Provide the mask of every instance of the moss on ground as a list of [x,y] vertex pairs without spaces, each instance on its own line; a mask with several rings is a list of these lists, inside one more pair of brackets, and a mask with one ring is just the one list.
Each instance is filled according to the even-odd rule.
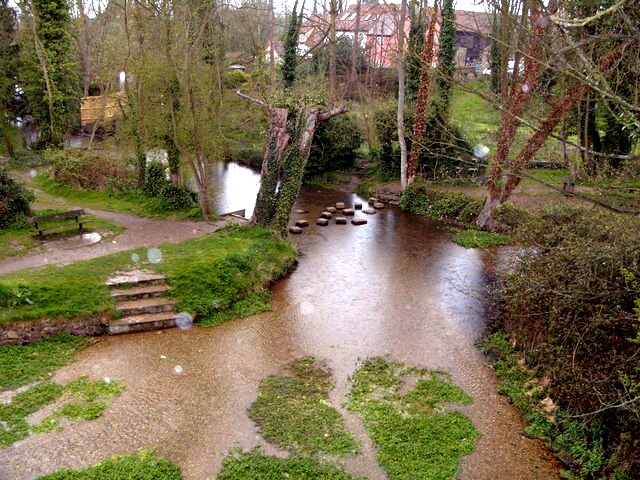
[[5,275],[0,283],[0,324],[12,321],[45,318],[79,318],[114,311],[114,302],[105,283],[106,279],[115,272],[138,268],[157,271],[165,274],[172,289],[170,295],[178,301],[176,307],[207,323],[216,324],[238,313],[248,315],[267,309],[268,292],[267,287],[270,282],[288,273],[293,267],[296,256],[295,248],[287,241],[276,237],[269,231],[258,227],[248,228],[230,226],[216,233],[174,244],[158,245],[162,257],[150,258],[146,249],[132,250],[63,266],[51,266]]
[[36,381],[46,379],[54,370],[67,364],[74,360],[76,353],[84,348],[92,342],[90,338],[70,335],[66,333],[61,333],[52,337],[26,345],[0,345],[0,391],[15,388]]
[[[472,452],[479,435],[470,420],[460,412],[447,410],[443,404],[469,404],[473,400],[459,388],[451,383],[445,374],[416,368],[407,364],[389,363],[380,357],[365,362],[354,375],[352,392],[345,406],[363,417],[366,430],[378,449],[377,459],[392,480],[435,479],[455,479],[462,456]],[[416,385],[404,392],[410,379],[416,379]]]
[[357,480],[361,477],[356,477],[342,469],[329,465],[321,465],[308,458],[302,457],[295,457],[284,459],[266,456],[257,451],[241,453],[234,453],[225,459],[222,470],[216,480],[271,480],[278,479],[301,480]]
[[171,462],[155,455],[153,451],[142,449],[139,453],[131,455],[119,455],[103,460],[94,466],[77,470],[66,469],[40,477],[38,480],[121,480],[125,479],[134,480],[182,480],[180,468]]
[[[59,423],[61,418],[66,418],[70,420],[90,420],[101,416],[110,403],[110,399],[121,394],[124,390],[124,386],[120,382],[104,381],[90,381],[84,376],[64,386],[49,381],[39,383],[22,392],[15,394],[9,403],[0,405],[0,438],[0,446],[6,447],[33,434],[43,433],[60,428]],[[39,423],[31,426],[27,420],[28,416],[57,401],[61,402],[60,407]]]
[[338,411],[329,404],[328,394],[334,385],[329,372],[317,366],[313,358],[305,357],[294,362],[287,367],[289,376],[270,376],[261,383],[258,397],[248,411],[249,417],[258,425],[261,435],[270,442],[293,453],[311,456],[345,456],[356,451],[359,445],[347,430],[342,417]]

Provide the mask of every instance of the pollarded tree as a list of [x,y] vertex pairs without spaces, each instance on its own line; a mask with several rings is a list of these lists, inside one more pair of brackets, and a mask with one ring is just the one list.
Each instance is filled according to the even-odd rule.
[[238,91],[237,94],[244,99],[259,105],[268,112],[270,121],[269,136],[263,160],[261,183],[252,220],[259,224],[272,229],[285,236],[292,209],[302,184],[307,161],[310,154],[314,134],[319,123],[347,111],[347,107],[343,105],[326,111],[320,107],[320,101],[302,94],[289,96],[277,105],[272,105]]
[[79,68],[75,48],[75,42],[73,36],[73,25],[70,13],[70,3],[66,0],[24,0],[20,5],[26,26],[21,37],[22,65],[20,72],[21,85],[26,95],[31,112],[42,132],[38,143],[43,146],[62,146],[64,135],[77,123],[81,94]]
[[282,68],[281,68],[283,83],[286,88],[291,88],[296,78],[296,74],[298,59],[297,48],[302,16],[297,14],[297,9],[298,1],[296,0],[289,20],[289,24],[284,43],[284,48]]

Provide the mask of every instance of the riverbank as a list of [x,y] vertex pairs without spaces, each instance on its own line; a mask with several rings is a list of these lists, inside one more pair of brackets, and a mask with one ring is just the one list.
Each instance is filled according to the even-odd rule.
[[[296,257],[295,249],[288,242],[276,238],[269,232],[258,227],[246,228],[228,226],[221,231],[201,237],[170,244],[156,244],[152,249],[133,249],[59,267],[52,266],[6,274],[0,283],[0,301],[3,307],[0,317],[0,326],[5,332],[25,330],[12,328],[12,323],[46,319],[64,329],[64,324],[55,321],[101,317],[103,321],[113,315],[115,304],[105,283],[107,278],[115,273],[135,269],[143,269],[164,274],[171,289],[169,294],[176,302],[177,311],[184,311],[204,323],[215,324],[233,316],[245,316],[261,312],[269,307],[267,289],[269,283],[291,271]],[[14,342],[24,341],[20,338],[13,338]]]

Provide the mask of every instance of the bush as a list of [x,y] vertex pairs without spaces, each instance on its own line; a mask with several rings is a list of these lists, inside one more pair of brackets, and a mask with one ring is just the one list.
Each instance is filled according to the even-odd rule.
[[56,181],[74,189],[94,190],[101,191],[110,190],[116,192],[124,192],[132,183],[135,173],[129,166],[105,156],[79,148],[64,150],[47,150],[44,154],[46,159],[53,164],[53,176]]
[[8,163],[11,168],[21,169],[34,168],[45,166],[51,163],[39,152],[26,149],[16,151],[10,159]]
[[[461,129],[439,114],[431,112],[428,117],[426,129],[418,164],[418,172],[430,179],[441,179],[453,176],[470,176],[469,168],[474,165],[472,161],[473,154],[471,145],[467,142]],[[400,156],[397,131],[397,120],[396,105],[389,104],[374,113],[376,133],[379,141],[377,165],[380,171],[398,176],[400,169]],[[408,151],[410,151],[412,143],[413,111],[407,110],[405,117],[405,132]]]
[[420,179],[416,179],[406,190],[403,196],[400,204],[400,208],[415,214],[423,215],[435,220],[450,219],[456,219],[466,206],[474,200],[470,197],[462,193],[454,192],[448,192],[430,189],[428,184]]
[[[549,395],[558,405],[580,420],[583,433],[559,430],[557,434],[562,442],[571,444],[571,437],[577,435],[581,446],[569,452],[576,469],[584,478],[640,478],[640,404],[637,399],[640,394],[640,364],[637,359],[640,354],[640,242],[635,221],[592,210],[564,207],[545,212],[541,219],[542,224],[529,232],[531,242],[536,248],[517,265],[515,272],[506,279],[503,294],[504,300],[501,327],[519,346],[538,375],[546,379]],[[592,455],[602,455],[603,461],[593,466]]]
[[166,169],[160,162],[148,162],[145,175],[145,182],[143,188],[144,194],[151,197],[159,196],[161,191],[170,183],[166,177]]
[[251,76],[243,71],[241,70],[229,70],[224,72],[223,78],[224,86],[230,89],[238,88],[239,87],[250,80],[251,80]]
[[30,214],[30,202],[34,201],[34,196],[22,186],[13,180],[3,166],[0,166],[0,229],[4,229],[16,223],[22,218]]
[[165,184],[159,192],[159,196],[161,199],[161,206],[168,210],[185,210],[189,208],[194,208],[198,206],[198,198],[196,193],[183,186],[176,186],[170,183]]
[[311,176],[331,171],[346,170],[355,167],[355,152],[360,146],[362,142],[362,137],[355,119],[347,114],[334,117],[327,121],[319,124],[316,131],[306,169],[304,174]]

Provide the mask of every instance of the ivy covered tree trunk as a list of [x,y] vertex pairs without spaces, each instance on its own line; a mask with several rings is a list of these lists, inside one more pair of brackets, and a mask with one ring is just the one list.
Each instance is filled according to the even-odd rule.
[[451,98],[452,82],[456,67],[455,63],[456,45],[455,47],[456,36],[455,13],[453,0],[444,0],[442,8],[442,23],[440,31],[440,38],[438,54],[438,59],[439,73],[437,77],[437,82],[440,99],[441,102],[439,106],[440,113],[447,118]]
[[316,107],[311,107],[292,112],[286,108],[274,107],[262,101],[248,96],[238,91],[239,96],[266,109],[270,116],[269,139],[263,160],[261,183],[257,198],[252,221],[263,226],[273,229],[281,235],[286,235],[290,214],[302,185],[305,170],[317,126],[321,122],[348,111],[346,106],[337,107],[325,112]]

